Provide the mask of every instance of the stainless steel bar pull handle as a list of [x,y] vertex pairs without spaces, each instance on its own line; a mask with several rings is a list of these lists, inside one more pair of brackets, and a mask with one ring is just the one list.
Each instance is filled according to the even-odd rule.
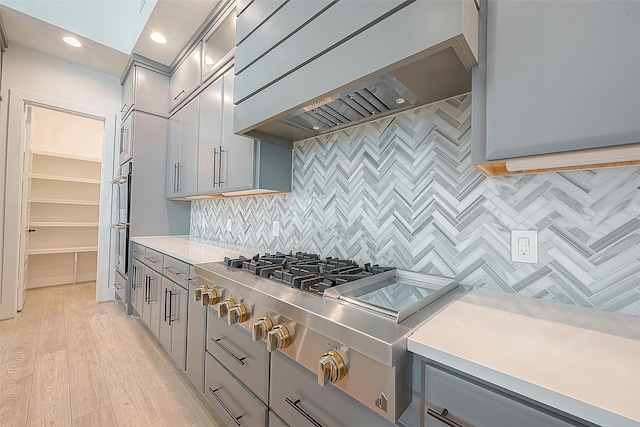
[[137,276],[136,271],[137,273],[137,268],[134,264],[133,269],[133,276],[131,284],[131,287],[134,291],[136,288],[136,284]]
[[455,421],[447,417],[449,411],[445,408],[439,413],[431,408],[427,408],[427,414],[430,416],[451,427],[468,427]]
[[177,296],[177,292],[175,292],[169,291],[169,316],[168,321],[169,325],[170,325],[178,319],[174,319],[173,306],[173,301],[172,297]]
[[237,362],[242,365],[245,365],[244,361],[246,357],[239,358],[223,345],[219,342],[222,338],[214,339],[215,338],[211,338],[209,339],[221,348],[221,349]]
[[145,302],[147,302],[148,306],[150,303],[150,277],[147,275],[146,274],[145,281]]
[[217,184],[216,183],[216,164],[217,152],[217,148],[214,148],[213,159],[213,186],[214,188]]
[[185,90],[182,90],[175,98],[174,96],[174,100],[177,100],[181,95],[185,93]]
[[286,397],[285,396],[285,401],[312,424],[316,427],[321,427],[323,426],[319,423],[305,411],[300,407],[298,405],[300,402],[300,398],[293,402],[290,398]]
[[170,291],[169,289],[165,288],[164,301],[164,321],[166,321],[168,320],[167,311],[167,303],[168,301],[167,294],[171,292]]
[[220,388],[218,388],[214,390],[210,387],[208,389],[209,391],[223,408],[232,419],[233,419],[237,426],[241,426],[241,422],[239,421],[242,417],[243,415],[238,416],[237,417],[217,394],[216,392],[220,390]]
[[173,190],[173,194],[177,193],[177,186],[178,168],[178,164],[176,163],[174,163],[174,179],[173,186],[174,184]]
[[181,190],[181,184],[180,179],[181,173],[180,173],[182,165],[181,165],[179,161],[177,164],[177,192],[179,193]]
[[222,168],[222,155],[225,151],[222,148],[222,146],[220,146],[220,152],[218,168],[218,184],[220,187],[224,183],[221,178]]

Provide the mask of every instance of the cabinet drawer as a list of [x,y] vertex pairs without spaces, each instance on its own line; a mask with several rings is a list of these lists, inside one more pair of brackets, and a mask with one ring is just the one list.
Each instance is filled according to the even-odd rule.
[[145,260],[145,247],[137,243],[133,242],[132,245],[132,250],[133,258],[137,259],[144,262]]
[[216,310],[210,309],[207,316],[207,340],[206,349],[210,353],[264,402],[268,402],[269,376],[269,354],[263,341],[254,342],[247,331],[238,326],[228,326],[226,319],[218,319]]
[[267,419],[267,407],[255,397],[234,378],[214,357],[207,353],[206,356],[206,369],[205,392],[206,397],[225,424],[230,427],[236,427],[241,424],[244,427],[265,427]]
[[189,264],[169,256],[165,255],[163,263],[163,274],[170,279],[181,286],[186,289],[187,287],[187,282],[189,271]]
[[163,258],[164,258],[163,254],[159,252],[147,247],[145,250],[145,263],[150,267],[158,272],[162,273],[163,267]]
[[[425,384],[425,402],[421,407],[424,412],[425,426],[430,427],[436,427],[445,425],[452,420],[464,427],[469,426],[490,426],[549,427],[577,425],[582,425],[546,411],[531,404],[518,401],[485,387],[466,380],[458,376],[426,363],[422,364]],[[446,408],[446,418],[441,415]]]
[[288,425],[299,427],[310,427],[314,425],[310,419],[323,426],[379,426],[392,427],[391,423],[343,392],[331,385],[323,387],[318,384],[316,375],[280,352],[275,350],[271,355],[270,408],[276,412]]
[[115,290],[116,298],[117,299],[123,302],[125,301],[126,289],[127,285],[127,281],[125,277],[116,272],[113,286]]

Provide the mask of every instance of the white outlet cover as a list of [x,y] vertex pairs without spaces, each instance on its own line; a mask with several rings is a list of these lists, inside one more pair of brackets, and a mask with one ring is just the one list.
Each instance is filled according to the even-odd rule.
[[279,235],[280,229],[280,225],[279,221],[273,221],[272,230],[272,234],[274,237],[278,237]]
[[226,228],[228,232],[231,232],[232,230],[232,221],[233,220],[229,219],[227,220],[227,224]]
[[538,253],[537,230],[511,230],[511,260],[515,262],[532,263],[538,263]]

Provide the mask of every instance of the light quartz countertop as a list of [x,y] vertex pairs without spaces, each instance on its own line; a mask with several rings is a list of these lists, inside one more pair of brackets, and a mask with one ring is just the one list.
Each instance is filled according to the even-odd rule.
[[640,425],[640,319],[611,313],[474,288],[424,324],[408,340],[408,349],[412,352],[490,383],[599,425],[620,427]]
[[250,258],[257,253],[262,253],[262,250],[250,247],[220,242],[189,236],[154,236],[150,237],[134,237],[130,240],[193,265],[202,263],[223,261],[225,257],[237,258],[240,254]]

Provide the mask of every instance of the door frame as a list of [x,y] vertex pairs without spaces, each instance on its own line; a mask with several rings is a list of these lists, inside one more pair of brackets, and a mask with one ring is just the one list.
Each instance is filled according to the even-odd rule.
[[104,121],[101,176],[97,264],[96,301],[102,301],[114,299],[114,290],[109,285],[110,259],[110,229],[112,194],[110,182],[114,167],[115,131],[117,123],[117,114],[85,106],[16,89],[9,89],[8,104],[7,143],[5,177],[4,229],[2,259],[2,280],[0,284],[0,319],[15,317],[17,310],[17,286],[19,259],[21,200],[22,146],[20,142],[24,136],[24,126],[26,105],[35,105],[98,119]]

